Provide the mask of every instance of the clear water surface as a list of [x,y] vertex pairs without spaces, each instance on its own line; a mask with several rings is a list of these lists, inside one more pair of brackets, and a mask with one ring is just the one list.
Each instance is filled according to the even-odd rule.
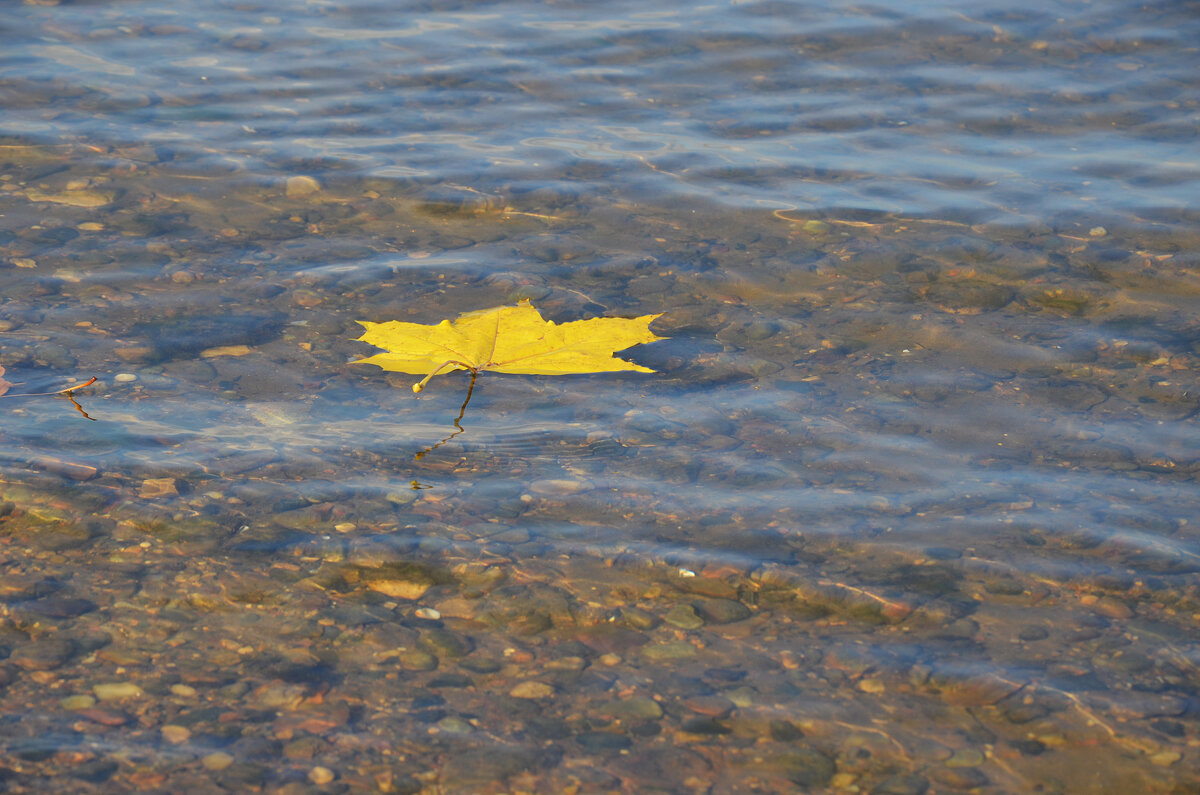
[[[1195,3],[713,3],[31,2],[0,18],[0,364],[12,386],[0,405],[0,785],[13,792],[1079,792],[1190,793],[1200,760],[1200,561],[1197,409],[1200,20]],[[409,377],[360,366],[359,320],[430,322],[527,298],[555,321],[655,313],[661,341],[626,353],[656,375],[481,376],[459,421],[468,377],[442,375],[417,399]],[[10,396],[58,389],[98,378],[68,398]]]

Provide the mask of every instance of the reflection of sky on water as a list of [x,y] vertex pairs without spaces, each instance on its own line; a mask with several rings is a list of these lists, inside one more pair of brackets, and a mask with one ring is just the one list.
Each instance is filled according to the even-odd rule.
[[[1196,113],[1178,99],[1194,93],[1197,57],[1188,47],[1198,22],[1181,7],[1165,6],[1151,13],[1120,2],[1023,6],[870,5],[720,3],[686,9],[646,9],[642,4],[554,7],[511,3],[470,13],[411,4],[290,5],[257,12],[215,1],[181,14],[151,1],[103,8],[26,6],[13,10],[1,71],[13,92],[0,131],[57,138],[68,129],[103,142],[144,141],[174,147],[177,168],[217,150],[239,167],[268,177],[296,159],[325,158],[332,168],[370,175],[468,183],[480,189],[547,183],[588,162],[616,169],[605,178],[626,196],[697,195],[741,206],[755,203],[787,208],[853,208],[1015,222],[1082,212],[1104,217],[1179,211],[1196,191],[1197,165],[1189,149]],[[79,97],[58,100],[50,116],[35,99],[52,81],[78,88]]]

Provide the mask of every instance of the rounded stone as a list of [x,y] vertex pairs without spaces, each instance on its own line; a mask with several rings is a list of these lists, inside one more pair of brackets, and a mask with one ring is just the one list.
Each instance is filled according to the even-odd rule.
[[681,604],[673,607],[664,617],[664,622],[681,629],[690,630],[699,628],[703,626],[704,622],[692,607],[688,605]]
[[983,764],[986,760],[985,754],[975,749],[967,748],[955,751],[952,755],[944,764],[948,767],[976,767]]
[[145,694],[137,684],[127,682],[119,683],[104,683],[93,686],[93,691],[97,699],[101,701],[121,700],[140,697]]
[[297,175],[287,179],[286,184],[286,196],[289,198],[304,198],[313,195],[321,190],[321,185],[317,180],[311,177],[303,175]]
[[398,656],[398,662],[403,669],[411,671],[430,671],[438,668],[438,661],[437,657],[429,653],[418,650],[410,650],[403,653]]
[[708,735],[722,735],[730,733],[732,730],[715,719],[707,717],[696,717],[684,720],[680,726],[680,730],[685,733],[691,734]]
[[717,719],[722,719],[728,717],[736,707],[731,700],[718,696],[695,696],[685,700],[684,705],[690,710],[706,717]]
[[46,638],[20,645],[11,652],[10,661],[22,669],[33,671],[47,671],[56,669],[66,662],[74,652],[73,644],[67,640],[51,638]]
[[1182,758],[1181,754],[1175,751],[1164,751],[1151,755],[1150,760],[1154,765],[1164,767],[1170,766],[1176,763]]
[[432,629],[422,635],[419,645],[428,652],[446,658],[455,659],[465,656],[474,648],[473,642],[468,638],[449,631],[438,629]]
[[585,751],[592,752],[618,752],[629,748],[632,744],[631,739],[625,735],[599,731],[582,732],[574,738]]
[[751,616],[751,610],[742,602],[730,599],[716,598],[695,600],[692,605],[696,613],[706,622],[713,624],[726,624],[741,621]]
[[59,703],[62,708],[69,711],[75,711],[92,708],[96,703],[96,699],[92,696],[84,694],[80,694],[63,698]]
[[1043,640],[1049,637],[1049,632],[1046,628],[1039,626],[1028,626],[1021,629],[1018,635],[1019,639],[1023,641],[1034,641]]
[[915,773],[904,773],[894,775],[882,781],[872,792],[881,795],[923,795],[928,791],[929,783],[925,777]]
[[650,662],[660,663],[680,660],[696,656],[698,650],[689,643],[681,642],[671,642],[643,648],[641,653],[643,658]]
[[984,786],[990,782],[986,775],[974,767],[945,767],[929,771],[929,776],[938,784],[953,789],[969,790]]
[[448,716],[436,722],[439,730],[452,734],[462,735],[471,733],[474,728],[467,720],[457,716]]
[[308,775],[309,780],[318,786],[330,783],[334,780],[335,776],[334,772],[328,768],[321,766],[315,766],[310,771]]
[[657,720],[663,716],[663,711],[660,705],[651,698],[643,697],[633,697],[635,698],[611,700],[598,705],[597,710],[600,714],[619,719],[628,720]]
[[219,771],[227,768],[234,763],[234,757],[228,753],[222,752],[215,752],[204,757],[201,761],[204,768],[211,771]]
[[161,732],[163,739],[172,744],[180,744],[186,742],[191,736],[191,732],[187,727],[178,725],[166,725],[161,728]]
[[509,691],[509,695],[515,698],[530,699],[537,699],[548,698],[554,694],[554,690],[552,686],[541,682],[533,681],[526,681],[519,684]]

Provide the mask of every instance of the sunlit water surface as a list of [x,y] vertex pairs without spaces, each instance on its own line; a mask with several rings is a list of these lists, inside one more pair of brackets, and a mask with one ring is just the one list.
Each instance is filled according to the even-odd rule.
[[[588,3],[164,3],[156,1],[11,5],[0,23],[0,359],[11,388],[0,404],[0,785],[14,792],[787,792],[1187,792],[1200,761],[1200,547],[1197,227],[1200,16],[1192,3]],[[430,322],[523,299],[556,321],[662,313],[652,328],[667,339],[625,354],[659,372],[552,377],[481,374],[459,419],[469,377],[441,375],[417,399],[408,377],[350,364],[369,353],[356,320]],[[97,377],[69,398],[9,396],[62,389]]]

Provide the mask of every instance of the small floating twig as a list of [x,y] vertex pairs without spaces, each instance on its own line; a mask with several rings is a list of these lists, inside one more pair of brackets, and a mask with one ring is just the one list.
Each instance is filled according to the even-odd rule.
[[[78,412],[88,419],[96,422],[80,405],[74,398],[73,393],[78,390],[92,385],[97,381],[97,377],[92,377],[86,382],[54,391],[35,393],[28,393],[6,394],[7,388],[14,385],[0,378],[0,398],[13,398],[43,396],[61,396],[67,398]],[[0,376],[5,371],[0,368]]]
[[68,396],[75,391],[89,386],[99,380],[95,377],[91,377],[87,382],[65,388],[60,390],[40,393],[29,393],[7,394],[0,396],[9,398],[18,397],[47,396],[51,396],[64,395]]

